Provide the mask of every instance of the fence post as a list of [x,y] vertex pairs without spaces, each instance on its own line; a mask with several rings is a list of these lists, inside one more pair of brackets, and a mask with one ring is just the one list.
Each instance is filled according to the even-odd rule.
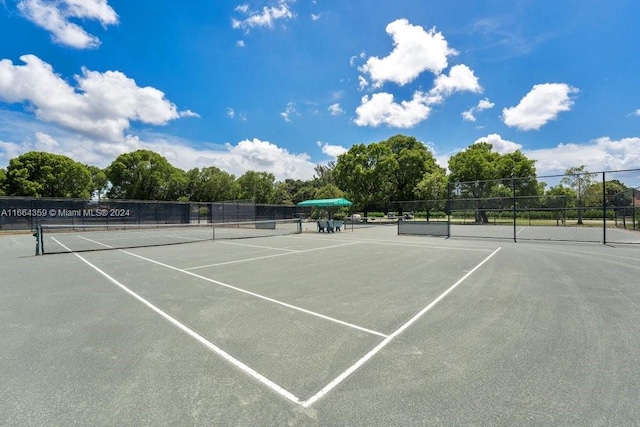
[[513,236],[514,242],[517,242],[517,225],[516,223],[517,219],[517,215],[516,194],[516,181],[514,176],[512,180],[513,200]]
[[602,191],[603,197],[602,201],[603,217],[603,244],[607,244],[606,237],[606,184],[606,173],[602,171]]

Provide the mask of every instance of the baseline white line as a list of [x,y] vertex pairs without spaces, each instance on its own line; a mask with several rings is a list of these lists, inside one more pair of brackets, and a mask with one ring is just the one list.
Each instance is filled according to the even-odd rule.
[[399,328],[391,334],[354,364],[333,380],[312,397],[300,403],[303,407],[308,408],[324,396],[358,369],[387,345],[397,336],[404,331],[443,299],[459,285],[498,252],[502,248],[499,247],[448,289],[432,302]]
[[199,275],[195,273],[153,260],[124,250],[120,251],[124,253],[169,269],[183,273],[202,280],[206,281],[261,299],[298,311],[339,324],[371,334],[387,338],[388,335],[337,319],[293,305],[259,294],[212,279]]
[[237,260],[218,263],[199,266],[191,267],[183,269],[185,271],[195,270],[200,269],[218,266],[227,265],[258,260],[271,258],[309,252],[321,250],[332,249],[337,247],[353,245],[359,243],[357,242],[344,243],[344,244],[328,246],[329,247],[316,248],[305,250],[300,250],[292,252],[281,253]]
[[296,404],[300,404],[300,399],[282,387],[256,371],[220,348],[202,336],[136,293],[120,283],[115,279],[78,254],[74,254],[81,260],[124,291],[142,303],[179,329],[197,341],[205,347],[236,367],[246,374],[255,379],[279,395]]

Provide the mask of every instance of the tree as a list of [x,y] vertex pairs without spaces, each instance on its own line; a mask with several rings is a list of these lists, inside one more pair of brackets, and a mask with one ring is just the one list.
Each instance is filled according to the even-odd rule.
[[5,195],[4,188],[6,181],[6,172],[4,169],[0,168],[0,196],[4,196]]
[[328,184],[334,184],[335,182],[333,176],[333,171],[335,167],[335,161],[330,161],[327,165],[323,165],[319,164],[315,166],[314,170],[316,173],[314,176],[314,180],[318,187]]
[[556,225],[560,225],[560,221],[565,225],[566,217],[566,213],[567,209],[575,206],[575,202],[577,198],[575,191],[559,184],[558,186],[552,187],[544,194],[544,206],[551,209],[556,220]]
[[344,193],[339,188],[332,184],[328,184],[316,190],[313,197],[315,199],[325,199],[340,198],[344,197]]
[[275,195],[275,177],[273,174],[265,172],[248,171],[237,179],[237,183],[239,186],[239,198],[252,200],[254,202],[264,204],[272,203]]
[[561,185],[565,185],[574,190],[577,196],[578,220],[577,225],[583,225],[583,212],[585,205],[587,192],[595,177],[595,174],[587,172],[584,165],[568,169],[565,172],[565,177],[560,182]]
[[89,170],[91,177],[91,193],[93,197],[94,193],[97,197],[100,202],[101,196],[106,189],[108,181],[105,171],[95,166],[87,166]]
[[345,153],[338,157],[334,171],[334,178],[338,187],[347,192],[348,198],[364,211],[366,217],[368,211],[372,206],[389,202],[390,186],[389,176],[393,167],[393,161],[389,147],[384,145],[374,143],[368,146],[364,144],[357,144],[353,146]]
[[[440,169],[435,160],[435,158],[426,146],[413,137],[401,135],[396,135],[380,143],[388,147],[391,154],[391,170],[388,172],[391,185],[390,190],[390,195],[391,200],[400,201],[406,201],[415,200],[417,196],[415,191],[416,187],[426,174],[434,173]],[[398,214],[402,215],[402,206],[398,205]]]
[[5,191],[7,195],[14,196],[45,197],[75,197],[89,199],[91,191],[91,176],[88,167],[63,155],[32,151],[10,160],[5,179]]
[[235,200],[239,192],[239,187],[234,176],[214,166],[200,169],[196,168],[189,170],[186,174],[186,198],[191,201],[208,202]]
[[450,172],[449,180],[454,186],[455,191],[463,197],[469,197],[474,198],[476,222],[488,223],[488,218],[486,214],[486,199],[492,196],[507,197],[512,197],[514,185],[518,196],[531,195],[537,195],[539,187],[536,178],[535,161],[529,159],[518,150],[513,153],[502,155],[492,150],[492,144],[485,142],[478,142],[451,157],[449,161],[449,168]]
[[173,166],[162,156],[152,151],[142,149],[133,152],[120,155],[107,167],[105,173],[112,186],[107,195],[112,198],[147,200],[176,200],[185,194],[186,177],[183,171]]
[[437,209],[445,210],[446,200],[448,196],[448,181],[445,169],[440,167],[431,173],[425,173],[420,182],[416,185],[415,192],[416,196],[420,199],[425,200],[425,204],[427,217],[427,222],[430,218],[430,210]]

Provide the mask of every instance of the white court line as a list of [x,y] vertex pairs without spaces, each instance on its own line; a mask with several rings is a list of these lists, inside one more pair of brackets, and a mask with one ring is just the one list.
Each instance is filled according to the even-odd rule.
[[114,248],[111,246],[106,244],[90,239],[83,236],[76,236],[79,238],[96,244],[109,248]]
[[388,335],[372,330],[334,318],[277,300],[269,297],[240,288],[188,271],[141,256],[124,250],[120,251],[124,253],[169,269],[183,273],[197,278],[206,281],[261,299],[298,311],[355,329],[371,334],[387,338]]
[[432,302],[399,328],[391,334],[354,364],[333,380],[312,397],[305,401],[301,402],[301,406],[308,408],[324,396],[358,369],[388,344],[397,336],[405,330],[443,299],[461,283],[466,279],[498,252],[501,248],[500,246],[481,262],[466,274],[453,285]]
[[[361,239],[337,237],[336,239],[358,243],[405,247],[410,247],[430,249],[458,250],[463,251],[488,252],[493,251],[495,247],[482,247],[472,248],[465,246],[447,246],[428,244],[420,244],[398,243],[397,241],[393,241],[381,239]],[[281,236],[285,238],[291,238],[312,240],[316,240],[319,238],[311,237],[301,237],[297,235],[295,236]],[[320,240],[334,240],[330,236]]]
[[[182,270],[187,271],[206,268],[212,267],[253,261],[283,256],[287,256],[287,255],[304,253],[321,250],[332,249],[339,247],[353,245],[359,242],[349,242],[342,244],[304,250],[294,250],[290,252],[268,255],[257,257],[249,258],[218,263],[192,267],[186,268]],[[262,247],[268,249],[272,248]],[[260,247],[259,245],[254,247]]]
[[516,236],[520,234],[521,232],[525,230],[525,227],[523,227],[518,231],[516,232]]
[[79,255],[75,254],[78,258],[126,292],[155,312],[182,331],[197,341],[205,347],[236,367],[248,375],[266,386],[273,391],[290,401],[296,404],[300,404],[300,399],[282,387],[261,374],[212,343],[202,336],[139,295],[120,283],[109,275]]
[[218,240],[218,243],[239,246],[256,248],[265,249],[269,249],[282,251],[289,252],[299,252],[298,250],[282,248],[268,247],[269,246],[254,245],[243,243],[232,242],[230,241]]
[[52,237],[51,239],[64,248],[66,251],[71,252],[72,252],[72,250],[55,238]]

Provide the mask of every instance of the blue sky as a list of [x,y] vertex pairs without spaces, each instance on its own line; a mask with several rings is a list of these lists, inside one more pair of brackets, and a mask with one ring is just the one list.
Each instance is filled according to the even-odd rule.
[[411,135],[426,144],[444,167],[450,156],[479,140],[490,141],[502,154],[518,149],[537,162],[538,175],[557,173],[581,164],[593,171],[640,168],[640,2],[633,0],[537,0],[533,1],[401,0],[340,1],[334,0],[165,1],[161,0],[0,0],[0,167],[6,167],[10,159],[33,149],[67,155],[84,163],[105,167],[122,153],[142,148],[154,150],[183,170],[214,165],[238,176],[248,170],[273,172],[277,179],[311,179],[316,164],[326,164],[354,144],[377,142],[399,133]]

